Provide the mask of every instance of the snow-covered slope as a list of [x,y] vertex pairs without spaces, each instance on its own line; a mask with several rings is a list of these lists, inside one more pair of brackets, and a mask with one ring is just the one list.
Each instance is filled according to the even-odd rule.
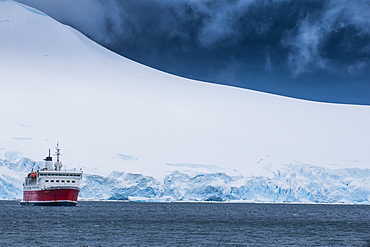
[[10,1],[0,1],[0,114],[1,118],[0,137],[0,154],[5,159],[5,153],[11,151],[23,152],[23,156],[37,161],[42,159],[58,140],[61,144],[64,164],[68,167],[81,166],[89,173],[106,176],[114,170],[121,172],[142,174],[162,181],[167,175],[180,174],[224,174],[228,176],[268,176],[272,172],[263,168],[267,165],[275,167],[284,164],[297,165],[301,163],[333,169],[353,167],[370,168],[370,158],[368,154],[370,143],[370,107],[328,104],[303,101],[246,90],[189,80],[163,73],[136,63],[115,54],[93,42],[74,29],[63,25],[35,9]]

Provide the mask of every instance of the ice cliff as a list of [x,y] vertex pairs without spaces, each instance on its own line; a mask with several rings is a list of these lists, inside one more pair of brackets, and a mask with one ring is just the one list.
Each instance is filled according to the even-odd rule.
[[[231,174],[226,172],[208,173],[201,172],[197,173],[176,170],[168,173],[162,180],[140,174],[135,174],[115,171],[106,176],[94,174],[84,174],[80,195],[80,199],[101,200],[153,201],[202,201],[235,202],[316,203],[343,203],[368,204],[370,199],[370,169],[348,168],[332,169],[302,164],[285,164],[277,166],[268,166],[264,168],[269,175],[263,176],[247,176]],[[38,163],[26,158],[8,154],[8,158],[13,158],[13,160],[4,159],[0,161],[0,199],[21,199],[21,186],[23,178],[30,169],[37,168]]]

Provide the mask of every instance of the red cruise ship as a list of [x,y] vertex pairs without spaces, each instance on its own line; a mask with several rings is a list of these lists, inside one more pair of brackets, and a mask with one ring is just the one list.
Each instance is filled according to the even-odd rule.
[[80,182],[82,178],[82,170],[78,171],[62,171],[61,169],[63,165],[59,158],[60,156],[60,149],[57,143],[56,152],[57,161],[53,164],[49,148],[49,156],[44,159],[45,163],[45,167],[41,170],[33,171],[28,174],[23,185],[23,200],[21,201],[21,205],[29,205],[72,206],[77,205],[79,191],[80,189]]

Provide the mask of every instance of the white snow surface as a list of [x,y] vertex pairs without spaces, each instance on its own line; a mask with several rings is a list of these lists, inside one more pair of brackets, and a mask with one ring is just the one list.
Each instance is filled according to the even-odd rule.
[[19,154],[36,161],[43,159],[58,140],[63,152],[62,160],[69,168],[82,167],[87,173],[108,176],[113,171],[141,174],[162,180],[168,175],[178,173],[190,175],[221,173],[230,176],[250,177],[255,176],[274,177],[274,169],[284,164],[291,168],[304,164],[325,169],[370,168],[370,157],[368,153],[370,145],[370,107],[310,102],[248,90],[212,84],[186,79],[158,71],[134,62],[105,49],[69,26],[63,25],[37,10],[13,1],[2,0],[0,4],[0,109],[1,122],[0,133],[0,159],[18,159]]

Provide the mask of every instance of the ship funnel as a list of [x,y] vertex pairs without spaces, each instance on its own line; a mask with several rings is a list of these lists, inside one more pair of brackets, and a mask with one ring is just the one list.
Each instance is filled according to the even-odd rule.
[[49,150],[49,156],[48,156],[44,159],[45,163],[45,166],[46,170],[51,170],[53,169],[52,158],[50,154],[50,148]]

